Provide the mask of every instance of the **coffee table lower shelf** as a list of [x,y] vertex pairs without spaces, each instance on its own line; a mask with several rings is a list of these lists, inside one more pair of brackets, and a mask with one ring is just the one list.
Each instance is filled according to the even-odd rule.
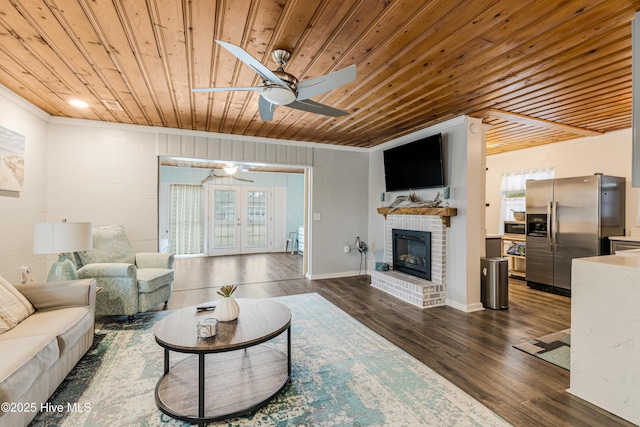
[[[289,384],[288,356],[276,348],[266,345],[258,345],[244,349],[221,353],[197,354],[188,357],[174,365],[161,377],[156,386],[155,397],[157,406],[167,415],[188,422],[202,424],[251,413],[265,405]],[[204,391],[204,414],[199,413],[199,396]],[[200,371],[202,361],[204,372]]]

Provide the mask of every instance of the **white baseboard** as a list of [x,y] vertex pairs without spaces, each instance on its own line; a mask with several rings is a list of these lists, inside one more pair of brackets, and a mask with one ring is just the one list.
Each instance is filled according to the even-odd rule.
[[327,279],[350,277],[361,275],[364,276],[370,273],[367,271],[352,271],[348,272],[341,272],[322,274],[310,274],[312,275],[307,274],[307,278],[314,280]]
[[452,300],[448,299],[447,300],[447,305],[464,312],[467,313],[484,310],[484,306],[480,302],[468,305],[458,303]]

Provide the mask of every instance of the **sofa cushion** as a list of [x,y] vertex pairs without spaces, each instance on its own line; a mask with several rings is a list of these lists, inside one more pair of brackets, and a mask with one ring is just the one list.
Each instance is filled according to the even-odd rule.
[[58,359],[59,351],[55,335],[37,335],[33,336],[0,341],[0,379],[0,402],[18,402],[39,376],[49,370]]
[[86,251],[76,252],[83,266],[88,264],[99,263],[122,263],[135,264],[135,254],[122,226],[95,227],[92,232],[93,240],[93,249]]
[[10,283],[0,275],[0,335],[13,328],[35,311],[33,305]]
[[89,307],[70,307],[68,308],[45,311],[39,311],[33,314],[23,321],[20,326],[0,335],[0,341],[16,339],[36,335],[54,335],[57,339],[60,356],[64,354],[87,332],[88,328],[94,328],[93,314]]
[[170,284],[174,279],[174,272],[172,269],[156,268],[139,268],[137,272],[137,277],[139,288],[138,287],[140,293],[147,293],[152,292],[163,286]]

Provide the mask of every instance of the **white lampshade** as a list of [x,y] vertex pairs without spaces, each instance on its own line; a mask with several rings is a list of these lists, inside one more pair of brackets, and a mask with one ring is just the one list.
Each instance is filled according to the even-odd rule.
[[57,223],[38,223],[34,224],[33,252],[36,254],[49,254],[82,251],[92,249],[92,222],[59,222]]

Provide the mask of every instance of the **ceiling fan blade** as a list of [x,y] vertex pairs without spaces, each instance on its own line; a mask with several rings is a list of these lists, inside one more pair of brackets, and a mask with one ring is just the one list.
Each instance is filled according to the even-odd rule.
[[307,99],[302,101],[295,101],[285,106],[290,107],[296,109],[313,113],[321,114],[333,117],[339,117],[348,114],[348,112],[341,110]]
[[211,180],[215,177],[215,176],[212,170],[209,175],[203,179],[201,181],[201,185],[202,185]]
[[233,176],[230,176],[232,179],[240,181],[249,182],[254,182],[253,180],[242,178],[237,177],[232,175]]
[[232,87],[220,88],[214,87],[212,88],[194,88],[193,87],[192,92],[216,92],[237,91],[260,91],[264,90],[264,87]]
[[259,98],[259,108],[260,116],[263,121],[268,121],[273,119],[273,117],[276,105],[270,102],[261,95]]
[[283,88],[290,89],[290,87],[272,71],[269,69],[250,54],[240,47],[235,45],[218,40],[215,41],[222,46],[252,69],[265,80],[283,87]]
[[298,93],[296,98],[298,101],[307,99],[332,90],[338,87],[351,82],[356,79],[356,65],[352,65],[350,66],[323,76],[302,81],[296,84],[296,88]]

